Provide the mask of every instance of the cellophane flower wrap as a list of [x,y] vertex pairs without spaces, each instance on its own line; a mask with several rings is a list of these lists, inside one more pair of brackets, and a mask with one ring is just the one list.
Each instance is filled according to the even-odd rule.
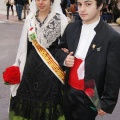
[[7,68],[6,69],[3,73],[3,78],[4,82],[6,85],[10,85],[19,84],[20,82],[20,71],[18,66],[11,66]]
[[85,82],[85,93],[89,98],[97,110],[101,108],[100,106],[100,102],[97,90],[96,86],[95,81],[94,79],[86,81]]

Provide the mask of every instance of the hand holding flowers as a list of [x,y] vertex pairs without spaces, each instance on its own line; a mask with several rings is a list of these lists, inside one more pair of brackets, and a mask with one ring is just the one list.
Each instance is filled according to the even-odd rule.
[[19,84],[20,82],[20,71],[18,66],[11,66],[7,68],[6,69],[3,73],[3,79],[6,85],[10,85]]

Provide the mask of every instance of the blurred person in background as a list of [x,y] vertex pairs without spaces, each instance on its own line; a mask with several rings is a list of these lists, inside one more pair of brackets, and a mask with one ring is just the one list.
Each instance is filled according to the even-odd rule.
[[22,12],[24,4],[24,1],[22,0],[15,0],[16,9],[17,11],[18,21],[22,21]]
[[24,15],[23,19],[26,19],[27,14],[28,16],[29,10],[29,5],[30,3],[29,2],[31,1],[27,0],[22,0],[24,1],[23,12],[24,10]]
[[7,8],[7,19],[9,19],[9,11],[11,7],[12,15],[14,15],[13,4],[14,6],[14,0],[5,0],[4,3],[6,4]]

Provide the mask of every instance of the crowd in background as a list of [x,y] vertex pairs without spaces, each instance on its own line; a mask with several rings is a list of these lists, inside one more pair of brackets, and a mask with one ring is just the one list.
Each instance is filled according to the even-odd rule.
[[120,16],[120,9],[117,7],[118,3],[118,2],[120,0],[116,1],[110,4],[107,4],[105,3],[101,12],[101,16],[103,19],[104,20],[109,23],[114,22],[116,22],[117,18],[119,18]]
[[[101,18],[107,22],[107,23],[116,22],[116,21],[120,16],[120,9],[119,5],[120,7],[119,3],[120,5],[120,0],[113,1],[111,0],[110,4],[109,1],[106,1],[104,4],[103,8],[101,12]],[[68,17],[75,20],[79,20],[80,18],[77,11],[78,11],[77,9],[76,0],[62,0],[62,2],[61,6],[64,14]]]
[[[13,5],[15,5],[16,9],[16,12],[18,17],[18,21],[23,21],[23,19],[25,19],[27,14],[29,13],[29,4],[30,4],[32,0],[5,0],[4,3],[6,4],[7,10],[7,19],[9,19],[9,15],[10,7],[12,11],[12,15],[14,15]],[[24,15],[23,16],[25,17],[22,18],[22,10],[24,10]]]
[[[23,19],[25,19],[27,14],[29,13],[29,4],[30,4],[32,0],[7,0],[3,1],[5,2],[7,9],[7,19],[9,19],[9,12],[11,7],[12,15],[14,15],[13,5],[15,5],[16,9],[16,12],[18,17],[18,21],[23,21]],[[107,23],[116,22],[116,21],[120,16],[120,9],[119,5],[120,7],[119,3],[120,5],[120,0],[115,0],[117,1],[112,0],[114,1],[111,1],[111,3],[105,3],[101,12],[101,18],[107,22]],[[78,8],[77,10],[76,0],[61,0],[61,5],[63,13],[68,17],[70,21],[73,21],[80,20],[80,18],[78,14]],[[22,10],[24,11],[23,18],[22,17]]]

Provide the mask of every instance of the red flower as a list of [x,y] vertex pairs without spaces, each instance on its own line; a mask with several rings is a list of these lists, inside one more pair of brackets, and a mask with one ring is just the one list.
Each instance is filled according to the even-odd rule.
[[31,27],[30,30],[31,32],[33,29],[33,27]]
[[85,89],[92,88],[96,87],[95,86],[95,81],[92,79],[85,82]]
[[91,88],[87,88],[85,91],[85,92],[89,97],[93,97],[94,95],[94,90]]
[[7,68],[6,69],[3,73],[3,78],[5,83],[8,84],[19,84],[20,82],[20,74],[19,67],[15,66],[11,66]]

